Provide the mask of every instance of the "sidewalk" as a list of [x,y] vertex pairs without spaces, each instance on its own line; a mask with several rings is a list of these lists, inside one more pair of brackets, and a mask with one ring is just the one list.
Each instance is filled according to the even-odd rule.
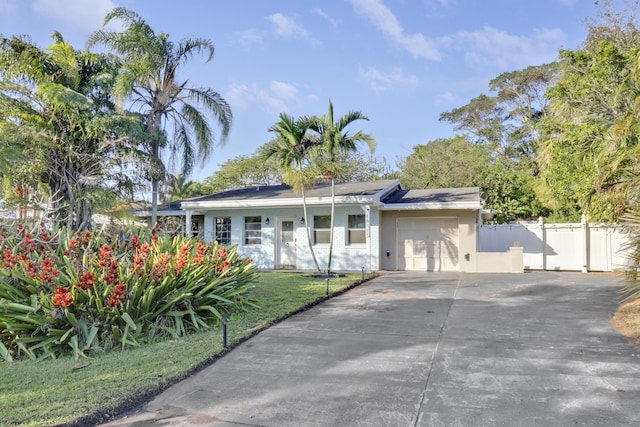
[[104,425],[111,426],[436,426],[493,426],[640,425],[640,362],[635,349],[609,325],[608,317],[615,309],[620,281],[616,277],[575,273],[480,274],[399,272],[387,274],[287,320],[250,339],[201,372],[165,391],[136,413]]

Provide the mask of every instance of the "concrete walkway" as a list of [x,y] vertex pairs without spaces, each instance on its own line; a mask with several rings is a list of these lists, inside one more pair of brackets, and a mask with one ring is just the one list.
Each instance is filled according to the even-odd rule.
[[389,273],[258,334],[203,371],[165,391],[138,412],[106,425],[111,426],[376,426],[640,426],[640,361],[633,346],[610,326],[609,317],[615,309],[621,280],[614,276],[573,273],[478,274]]

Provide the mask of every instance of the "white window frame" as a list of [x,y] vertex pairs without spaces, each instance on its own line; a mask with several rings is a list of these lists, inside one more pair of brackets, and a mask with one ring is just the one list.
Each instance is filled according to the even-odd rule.
[[[331,215],[313,215],[313,239],[314,245],[328,245],[330,240],[330,235],[331,231],[330,227]],[[327,227],[320,227],[316,224],[318,224],[318,220],[323,219],[321,218],[326,218],[326,221],[328,221]],[[318,242],[318,236],[326,236],[326,241]]]
[[262,244],[262,216],[244,216],[244,246],[257,246]]
[[[347,245],[366,245],[366,219],[365,214],[349,214],[347,217],[347,228],[346,230],[347,234],[346,239]],[[352,227],[351,221],[352,217],[361,217],[361,227]],[[354,242],[352,238],[352,234],[357,232],[362,234],[361,241]]]
[[214,230],[215,240],[222,244],[227,245],[231,244],[231,232],[232,222],[230,216],[226,216],[224,217],[218,217],[214,218]]

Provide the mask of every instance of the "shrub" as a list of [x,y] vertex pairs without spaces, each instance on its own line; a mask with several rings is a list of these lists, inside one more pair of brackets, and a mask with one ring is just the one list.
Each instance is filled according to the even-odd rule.
[[0,269],[0,356],[6,360],[26,356],[34,359],[52,357],[70,350],[75,357],[84,356],[93,351],[104,351],[115,346],[137,346],[145,341],[166,337],[178,337],[201,328],[206,328],[231,312],[252,303],[245,294],[257,276],[251,260],[240,257],[236,248],[187,238],[143,232],[101,230],[92,232],[72,233],[66,229],[47,230],[42,223],[29,229],[20,223],[14,228],[0,227],[0,248],[2,259]]

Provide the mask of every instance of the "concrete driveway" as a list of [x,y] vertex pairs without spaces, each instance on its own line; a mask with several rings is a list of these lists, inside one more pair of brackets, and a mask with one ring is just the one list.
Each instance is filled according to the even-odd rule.
[[107,424],[111,426],[391,426],[640,426],[640,361],[635,348],[609,325],[609,316],[614,312],[621,282],[616,276],[569,273],[481,274],[392,272],[263,331],[196,375],[168,389],[136,413]]

